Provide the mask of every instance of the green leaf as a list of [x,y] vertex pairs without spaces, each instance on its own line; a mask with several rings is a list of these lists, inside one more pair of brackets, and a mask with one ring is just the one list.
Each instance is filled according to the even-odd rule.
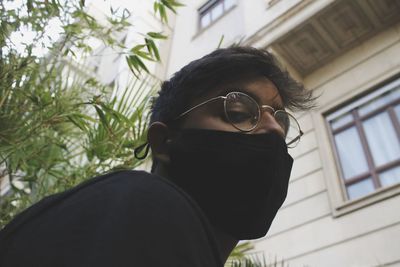
[[29,13],[31,13],[33,9],[33,7],[32,0],[28,0],[27,3],[27,9]]
[[[128,66],[130,67],[134,74],[140,73],[140,72],[142,69],[148,73],[149,71],[139,56],[135,55],[131,55],[127,57]],[[142,52],[138,53],[142,56],[149,58],[146,54],[147,53],[140,53]],[[150,60],[152,60],[151,57]]]
[[155,14],[157,14],[157,13],[159,6],[158,2],[155,1],[153,5],[153,9]]
[[153,40],[151,39],[145,38],[145,43],[146,41],[147,48],[150,54],[151,54],[155,57],[157,61],[160,61],[160,56],[158,50],[158,49],[155,44]]
[[151,55],[152,54],[142,51],[136,51],[136,55],[139,57],[146,59],[150,61],[154,61],[154,60]]
[[161,3],[169,9],[174,13],[176,13],[176,11],[172,4],[168,1],[166,0],[161,0]]
[[105,127],[108,128],[109,128],[109,124],[107,119],[103,111],[96,105],[94,105],[95,108],[97,113],[99,116],[100,120]]
[[155,39],[165,39],[169,38],[167,36],[162,34],[162,32],[148,32],[147,35]]
[[83,123],[72,116],[67,116],[68,120],[78,127],[80,129],[83,131],[86,131],[87,130],[84,124]]
[[109,107],[103,103],[100,104],[104,111],[111,115],[117,122],[129,122],[129,121],[124,115],[113,109]]
[[217,47],[217,49],[221,48],[222,43],[224,39],[224,35],[221,35],[221,37]]
[[158,49],[154,43],[153,41],[150,45],[152,48],[153,54],[157,60],[158,62],[159,60],[160,62],[161,58],[159,54]]
[[149,71],[146,66],[140,58],[136,56],[137,62],[138,64],[142,69],[148,73],[149,73]]
[[128,66],[129,67],[131,71],[137,79],[139,79],[140,69],[136,59],[134,56],[127,56],[126,59]]
[[174,8],[184,6],[183,4],[174,0],[161,0],[161,3],[169,9],[174,13],[176,13],[176,9]]
[[162,22],[168,23],[168,18],[166,14],[166,11],[164,5],[159,5],[159,12],[161,19]]
[[179,7],[186,6],[184,4],[174,0],[168,0],[171,4],[172,5],[175,7]]
[[133,47],[130,51],[134,53],[138,53],[136,52],[139,51],[145,47],[147,45],[137,45]]

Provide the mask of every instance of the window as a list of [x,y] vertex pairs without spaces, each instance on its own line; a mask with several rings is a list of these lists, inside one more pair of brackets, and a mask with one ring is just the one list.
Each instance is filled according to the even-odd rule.
[[202,29],[208,26],[214,21],[218,19],[220,17],[235,5],[235,0],[211,0],[209,1],[208,1],[198,10],[199,14],[200,22],[199,27],[200,25],[200,29]]
[[367,95],[326,116],[326,120],[329,126],[332,139],[335,149],[341,176],[341,180],[348,200],[353,200],[367,195],[374,192],[379,189],[400,183],[400,79],[397,79]]

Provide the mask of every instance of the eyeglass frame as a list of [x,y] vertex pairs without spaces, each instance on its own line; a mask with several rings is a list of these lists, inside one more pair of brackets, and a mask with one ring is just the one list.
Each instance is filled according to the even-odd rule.
[[[255,99],[248,95],[242,92],[238,91],[232,91],[223,96],[218,96],[211,98],[192,107],[177,116],[174,120],[177,120],[183,117],[192,111],[213,101],[220,99],[224,99],[224,112],[226,117],[229,121],[232,126],[238,130],[242,132],[250,132],[257,128],[261,120],[261,116],[264,109],[268,109],[272,111],[271,115],[273,115],[275,120],[276,112],[285,112],[289,116],[293,118],[297,125],[299,130],[299,135],[285,145],[289,146],[295,142],[300,140],[304,133],[301,129],[300,125],[297,120],[293,115],[282,109],[276,109],[269,105],[259,105]],[[249,98],[257,105],[258,109],[258,120],[256,124],[252,128],[248,130],[244,130],[237,127],[230,119],[227,113],[226,104],[226,100],[229,94],[234,94],[232,93],[240,94],[244,95]]]

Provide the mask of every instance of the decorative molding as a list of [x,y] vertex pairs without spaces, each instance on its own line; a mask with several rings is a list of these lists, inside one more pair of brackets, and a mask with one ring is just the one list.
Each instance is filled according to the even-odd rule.
[[343,2],[340,2],[319,15],[317,19],[318,23],[322,25],[326,33],[328,33],[335,42],[336,46],[343,49],[362,39],[366,39],[367,35],[372,33],[374,29],[373,25],[364,12],[357,4],[355,1],[347,1]]
[[[245,40],[245,44],[249,45],[253,45],[262,40],[265,36],[271,34],[269,33],[276,31],[283,24],[287,22],[289,17],[290,18],[295,17],[295,15],[300,13],[301,12],[311,4],[316,2],[314,1],[316,0],[302,0],[304,1],[300,1],[295,5],[291,8],[288,9],[277,17],[272,22],[265,25],[251,35]],[[266,44],[262,44],[262,46],[268,46],[270,43]],[[272,42],[276,39],[270,41],[272,41]]]
[[[313,69],[314,67],[319,65],[319,63],[333,56],[333,51],[330,47],[328,43],[319,35],[315,28],[308,24],[286,36],[280,43],[280,50],[283,51],[284,55],[288,60],[297,70],[308,69]],[[302,70],[298,72],[303,73]]]
[[321,11],[306,22],[288,31],[271,45],[274,50],[275,50],[284,58],[304,77],[322,66],[327,64],[335,58],[346,52],[387,28],[396,23],[400,22],[400,0],[386,0],[378,1],[370,0],[366,1],[356,0],[340,0],[326,7]]
[[393,22],[398,20],[399,19],[400,1],[398,0],[378,0],[380,1],[372,0],[367,0],[368,3],[382,24],[385,24]]

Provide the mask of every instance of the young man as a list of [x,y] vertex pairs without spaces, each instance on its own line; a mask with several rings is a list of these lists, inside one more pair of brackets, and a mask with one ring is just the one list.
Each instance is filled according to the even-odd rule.
[[281,70],[273,56],[267,52],[247,47],[234,47],[215,51],[198,60],[193,61],[179,71],[168,81],[164,82],[152,109],[151,124],[148,131],[148,145],[152,149],[153,163],[152,174],[133,171],[117,172],[92,179],[66,192],[46,198],[21,214],[0,232],[0,266],[201,266],[222,266],[239,240],[260,238],[266,234],[277,211],[285,199],[292,162],[286,148],[296,146],[302,134],[296,119],[284,110],[285,108],[303,110],[311,107],[313,99],[310,92],[291,78],[286,72]]

